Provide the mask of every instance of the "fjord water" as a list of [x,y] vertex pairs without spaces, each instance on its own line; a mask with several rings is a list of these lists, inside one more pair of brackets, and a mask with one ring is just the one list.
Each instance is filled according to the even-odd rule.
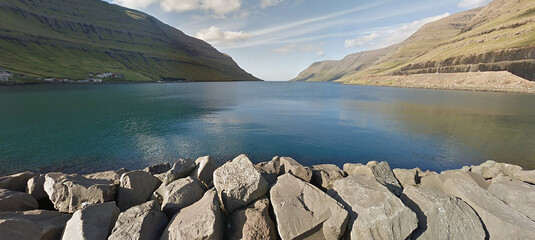
[[255,162],[266,161],[277,155],[291,156],[305,165],[332,163],[340,166],[347,162],[387,161],[394,167],[430,169],[437,171],[481,163],[488,159],[516,164],[531,169],[535,167],[535,96],[518,94],[347,86],[331,83],[260,82],[238,82],[232,83],[103,84],[99,85],[50,85],[7,87],[0,88],[0,175],[24,170],[45,171],[57,170],[82,173],[121,168],[135,169],[162,162],[171,162],[181,158],[193,158],[210,154],[222,163],[244,152]]

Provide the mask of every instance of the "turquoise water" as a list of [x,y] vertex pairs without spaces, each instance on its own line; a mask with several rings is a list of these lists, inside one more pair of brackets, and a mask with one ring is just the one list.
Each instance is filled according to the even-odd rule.
[[436,171],[480,163],[488,159],[512,163],[531,169],[535,168],[535,95],[350,86],[327,83],[247,82],[243,83],[186,83],[142,84],[66,85],[53,85],[0,87],[0,174],[29,170],[50,171],[55,170],[84,173],[123,167],[134,169],[160,162],[173,161],[179,158],[193,158],[210,154],[222,163],[241,153],[245,153],[255,162],[266,161],[277,155],[291,156],[304,164],[334,163],[341,166],[345,162],[387,161],[394,167],[431,169]]

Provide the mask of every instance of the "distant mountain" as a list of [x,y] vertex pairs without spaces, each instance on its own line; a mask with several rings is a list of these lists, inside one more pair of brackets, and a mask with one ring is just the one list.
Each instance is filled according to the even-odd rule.
[[[459,13],[425,25],[410,37],[401,43],[383,49],[353,54],[340,61],[331,61],[315,63],[301,73],[294,81],[346,81],[373,76],[396,75],[402,75],[440,72],[445,73],[477,71],[508,71],[514,74],[530,80],[535,80],[535,0],[494,0],[488,6]],[[366,55],[378,55],[379,59],[369,58],[365,65],[353,66],[347,70],[343,68],[345,60],[351,56]],[[329,66],[322,68],[317,66]]]
[[178,80],[205,81],[259,80],[239,67],[228,55],[219,52],[206,42],[193,38],[145,13],[111,4],[98,0],[0,0],[0,68],[34,77],[85,78],[90,72],[94,73],[109,72],[124,75],[124,80],[137,81]]

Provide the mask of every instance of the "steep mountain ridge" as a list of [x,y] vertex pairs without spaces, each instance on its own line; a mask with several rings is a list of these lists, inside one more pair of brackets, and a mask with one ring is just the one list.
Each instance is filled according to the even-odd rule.
[[221,53],[205,42],[188,36],[182,32],[144,13],[97,0],[1,0],[0,5],[0,14],[3,18],[0,22],[0,51],[3,55],[0,59],[0,67],[32,77],[85,78],[89,72],[111,72],[125,75],[125,80],[142,81],[151,81],[167,79],[197,81],[259,80],[242,69],[227,55]]
[[[357,79],[377,76],[404,75],[439,72],[444,73],[479,71],[508,71],[527,79],[535,80],[535,23],[535,2],[531,0],[495,0],[485,7],[462,12],[425,25],[410,37],[395,47],[384,57],[373,63],[369,67],[350,74],[345,74],[336,81],[344,82],[353,81]],[[329,77],[316,77],[316,81],[331,81]],[[316,73],[307,69],[307,74],[311,75]],[[294,80],[305,80],[300,76]]]

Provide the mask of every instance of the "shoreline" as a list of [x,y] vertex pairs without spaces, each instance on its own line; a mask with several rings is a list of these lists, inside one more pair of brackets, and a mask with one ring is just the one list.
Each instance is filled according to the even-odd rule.
[[[208,155],[195,160],[181,159],[174,163],[166,163],[150,166],[140,170],[119,169],[82,175],[51,172],[40,174],[27,171],[0,178],[0,236],[21,236],[25,239],[35,238],[60,239],[84,238],[121,239],[290,239],[313,235],[325,239],[374,238],[378,236],[391,239],[429,238],[438,239],[527,239],[535,233],[535,197],[535,170],[525,170],[518,166],[490,161],[478,165],[437,172],[414,169],[391,169],[388,163],[372,161],[365,164],[345,163],[342,168],[332,164],[304,166],[290,157],[275,157],[270,161],[254,164],[243,154],[221,165]],[[20,229],[35,229],[29,232]]]
[[370,86],[389,87],[427,89],[442,90],[453,90],[472,91],[491,92],[514,93],[535,94],[535,82],[530,81],[504,71],[498,72],[484,72],[462,73],[417,74],[411,75],[378,76],[366,77],[359,79],[338,82],[344,85],[353,85]]

